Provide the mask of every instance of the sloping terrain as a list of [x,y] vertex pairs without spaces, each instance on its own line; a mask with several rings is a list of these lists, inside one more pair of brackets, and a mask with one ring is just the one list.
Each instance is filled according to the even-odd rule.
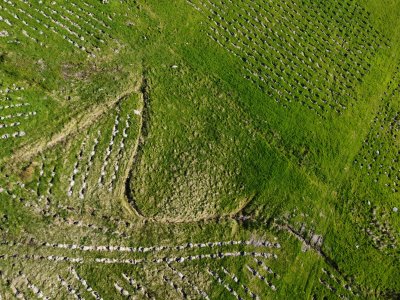
[[400,187],[400,4],[392,0],[291,1],[257,0],[99,1],[95,0],[51,1],[0,0],[0,299],[364,299],[399,299]]

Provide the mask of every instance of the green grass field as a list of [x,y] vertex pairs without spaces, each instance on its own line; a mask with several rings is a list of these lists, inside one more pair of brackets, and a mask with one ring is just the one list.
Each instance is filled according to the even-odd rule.
[[91,0],[57,1],[2,0],[0,8],[0,299],[380,299],[400,299],[400,50],[400,2],[393,0],[289,0],[163,0],[105,1]]

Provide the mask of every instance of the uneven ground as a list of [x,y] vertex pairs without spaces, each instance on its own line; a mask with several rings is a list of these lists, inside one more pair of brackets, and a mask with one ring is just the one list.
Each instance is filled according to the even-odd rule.
[[393,0],[254,0],[100,1],[96,0],[54,1],[0,0],[0,299],[379,299],[400,299],[400,50],[400,2]]

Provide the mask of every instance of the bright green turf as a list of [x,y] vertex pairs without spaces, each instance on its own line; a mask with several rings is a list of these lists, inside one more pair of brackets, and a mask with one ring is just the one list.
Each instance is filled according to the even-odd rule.
[[[28,254],[82,257],[88,262],[82,264],[7,258],[1,260],[0,300],[16,297],[15,287],[28,299],[36,297],[18,274],[22,271],[55,300],[71,297],[56,278],[57,274],[70,281],[85,299],[94,298],[69,272],[72,265],[104,299],[124,299],[113,286],[117,282],[132,295],[142,295],[123,279],[122,272],[132,275],[158,299],[178,299],[181,295],[163,281],[163,275],[171,278],[194,298],[199,298],[191,284],[185,284],[164,264],[147,263],[140,265],[94,263],[95,258],[152,259],[154,254],[68,250],[40,246],[41,242],[87,245],[157,246],[235,240],[260,240],[279,241],[281,249],[266,249],[278,255],[278,259],[263,260],[280,277],[266,276],[276,287],[274,291],[247,271],[246,265],[258,268],[253,259],[244,257],[171,263],[213,299],[236,299],[206,271],[213,269],[245,299],[251,299],[238,284],[223,273],[222,266],[229,270],[262,299],[336,299],[340,297],[366,299],[396,299],[400,298],[399,251],[400,212],[394,212],[393,207],[400,207],[399,166],[400,131],[400,2],[384,0],[313,1],[309,0],[271,1],[184,0],[112,1],[104,5],[97,1],[32,1],[33,7],[50,7],[62,11],[62,5],[82,18],[63,12],[77,26],[44,8],[47,13],[86,37],[80,42],[96,56],[91,57],[67,42],[63,37],[42,26],[42,36],[12,16],[13,4],[45,22],[49,20],[22,1],[1,2],[0,16],[14,23],[12,29],[3,21],[0,25],[10,36],[0,38],[0,90],[16,85],[26,88],[9,94],[10,101],[0,97],[0,105],[28,102],[30,106],[0,110],[0,116],[35,111],[36,116],[16,119],[21,126],[0,129],[0,136],[22,130],[27,136],[0,140],[0,233],[3,240],[19,242],[23,245],[0,244],[0,254]],[[290,51],[302,60],[309,44],[322,59],[311,71],[299,59],[299,68],[280,74],[282,81],[262,83],[244,69],[249,66],[266,76],[273,76],[263,65],[273,66],[277,73],[291,65]],[[228,51],[211,39],[212,27],[234,18],[230,30],[243,23],[252,41],[240,34],[221,33],[219,41]],[[323,236],[323,246],[305,250],[305,245],[278,225],[290,226],[310,239],[313,233]],[[266,44],[257,44],[253,25],[262,21],[283,34],[274,42],[267,38],[268,30],[264,28]],[[297,46],[279,48],[285,57],[282,65],[272,47],[290,36],[297,40]],[[237,49],[227,39],[252,47],[251,55],[263,55],[262,59],[235,56]],[[165,256],[208,254],[210,249],[166,250]],[[321,90],[320,97],[298,89],[293,79]],[[291,92],[292,101],[280,100],[272,88],[278,86]],[[257,20],[249,8],[262,3],[267,15]],[[227,246],[226,251],[262,251],[254,246]],[[43,48],[22,34],[23,29],[49,46]],[[338,113],[328,108],[328,103],[338,108],[337,100],[347,106]],[[289,31],[290,20],[301,27],[296,35]],[[294,15],[278,12],[280,7],[295,9]],[[221,6],[227,11],[224,21],[216,15]],[[78,197],[85,179],[88,188],[83,198]],[[77,10],[75,5],[94,13],[90,16]],[[72,177],[74,181],[72,197],[67,196]],[[127,121],[130,127],[126,137],[121,136]],[[103,169],[105,186],[97,184]],[[347,4],[360,13],[353,18]],[[339,43],[324,40],[327,35],[334,37]],[[360,45],[367,48],[363,54],[357,55]],[[308,37],[304,32],[304,27],[315,32]],[[113,142],[110,154],[106,155],[111,138]],[[22,19],[39,26],[25,15]],[[355,60],[361,65],[345,66]],[[113,127],[118,130],[116,137],[112,138]],[[346,290],[343,285],[350,285],[353,291]],[[318,22],[314,12],[322,14]],[[101,33],[88,23],[103,29]],[[120,122],[114,125],[117,114]],[[200,8],[200,13],[189,2]]]

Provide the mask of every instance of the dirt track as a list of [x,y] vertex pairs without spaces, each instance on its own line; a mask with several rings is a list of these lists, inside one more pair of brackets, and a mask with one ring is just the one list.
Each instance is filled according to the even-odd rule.
[[[136,85],[129,88],[116,97],[105,102],[99,105],[95,105],[82,112],[76,116],[70,121],[64,125],[63,129],[59,132],[54,134],[49,141],[43,138],[32,144],[27,145],[16,150],[12,156],[7,158],[7,165],[9,169],[14,168],[17,164],[31,159],[46,150],[51,148],[64,141],[68,138],[72,137],[79,132],[89,127],[99,119],[103,115],[118,104],[121,100],[138,91],[140,87],[140,81]],[[5,162],[4,159],[0,161],[0,165]]]

